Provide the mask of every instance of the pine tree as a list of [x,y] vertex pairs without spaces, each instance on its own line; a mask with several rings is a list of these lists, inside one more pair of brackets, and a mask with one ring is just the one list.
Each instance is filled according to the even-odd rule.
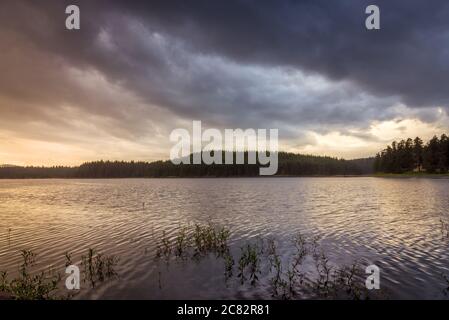
[[437,136],[434,136],[427,144],[425,149],[424,156],[424,164],[426,168],[426,170],[432,173],[439,171],[439,166],[438,166],[440,162],[439,155],[439,140]]
[[414,164],[416,168],[418,168],[419,173],[422,169],[423,161],[423,142],[421,138],[417,137],[414,139],[413,152]]

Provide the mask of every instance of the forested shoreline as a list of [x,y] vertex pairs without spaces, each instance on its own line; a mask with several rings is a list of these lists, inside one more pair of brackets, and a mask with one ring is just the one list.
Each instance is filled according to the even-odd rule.
[[[20,167],[16,166],[0,167],[0,178],[7,179],[40,178],[142,178],[175,177],[253,177],[259,176],[260,164],[234,164],[230,165],[222,164],[218,165],[194,164],[185,164],[175,165],[169,161],[142,162],[110,161],[97,161],[85,163],[77,167],[65,167],[61,166],[51,167]],[[280,152],[278,156],[278,167],[277,176],[320,176],[343,175],[360,175],[372,173],[373,158],[353,160],[347,160],[328,157],[296,154]]]
[[444,133],[439,139],[436,135],[425,144],[422,139],[418,137],[414,139],[409,138],[397,142],[395,141],[385,149],[376,155],[374,163],[374,171],[380,173],[403,173],[412,172],[441,173],[449,173],[449,137]]
[[[375,173],[395,174],[416,173],[445,174],[449,173],[449,137],[444,134],[439,137],[435,136],[426,143],[420,137],[404,139],[398,142],[394,142],[372,158],[347,160],[330,157],[278,152],[278,170],[275,176],[312,176],[369,175]],[[153,178],[176,177],[254,177],[259,176],[260,164],[216,164],[208,165],[203,163],[199,164],[184,164],[176,165],[169,161],[142,162],[128,161],[102,161],[88,162],[76,167],[55,166],[51,167],[40,167],[0,166],[0,179],[53,178]],[[245,163],[247,163],[248,153],[244,153]]]

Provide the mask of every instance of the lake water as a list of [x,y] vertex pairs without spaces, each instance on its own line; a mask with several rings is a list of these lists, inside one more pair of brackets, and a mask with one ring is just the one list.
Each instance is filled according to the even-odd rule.
[[287,259],[292,247],[290,238],[299,232],[308,238],[319,237],[320,244],[334,265],[349,264],[356,260],[363,265],[376,264],[380,269],[380,284],[390,298],[407,299],[411,298],[438,299],[446,297],[443,290],[448,286],[442,275],[449,275],[449,240],[440,221],[449,221],[449,179],[401,179],[364,177],[336,178],[255,178],[189,179],[45,180],[0,180],[0,270],[8,270],[13,276],[21,261],[19,251],[25,249],[37,253],[37,267],[43,269],[51,266],[64,274],[64,252],[69,251],[75,257],[80,257],[89,248],[95,248],[99,252],[120,257],[116,270],[119,276],[92,289],[84,287],[75,299],[176,299],[271,298],[269,275],[261,274],[256,285],[242,284],[237,280],[225,281],[223,262],[212,255],[194,261],[190,259],[161,261],[154,258],[163,233],[172,241],[182,226],[208,223],[229,228],[231,232],[229,242],[232,252],[238,255],[242,245],[268,238],[275,239],[283,259]]

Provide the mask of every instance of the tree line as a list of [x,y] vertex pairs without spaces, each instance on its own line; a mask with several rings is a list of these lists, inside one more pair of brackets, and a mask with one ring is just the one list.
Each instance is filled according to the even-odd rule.
[[[403,173],[413,171],[433,173],[449,173],[449,137],[444,134],[439,137],[435,136],[426,143],[419,137],[404,139],[399,142],[395,141],[385,149],[380,152],[373,158],[347,160],[323,156],[316,156],[282,152],[278,152],[278,167],[277,176],[320,176],[343,175],[359,175],[370,174],[374,172],[391,173]],[[248,177],[259,176],[259,164],[215,164],[209,165],[203,164],[185,164],[175,165],[170,161],[141,162],[129,161],[96,161],[85,163],[76,167],[57,166],[53,167],[27,167],[0,165],[0,178],[7,179],[36,178],[123,178],[180,177]],[[248,158],[248,154],[244,153],[245,163]]]
[[[259,164],[214,164],[210,165],[202,164],[185,164],[175,165],[170,161],[141,162],[129,161],[96,161],[85,163],[77,167],[0,167],[0,178],[118,178],[175,177],[248,177],[259,176]],[[347,160],[328,157],[279,152],[277,176],[309,176],[342,175],[359,175],[372,173],[373,158],[354,160]],[[247,159],[248,156],[246,152],[243,158]]]
[[449,170],[449,137],[444,133],[440,138],[435,136],[425,144],[419,136],[414,139],[409,138],[398,142],[395,141],[385,149],[376,155],[374,163],[374,171],[386,173],[403,173],[412,171],[434,173],[447,173]]

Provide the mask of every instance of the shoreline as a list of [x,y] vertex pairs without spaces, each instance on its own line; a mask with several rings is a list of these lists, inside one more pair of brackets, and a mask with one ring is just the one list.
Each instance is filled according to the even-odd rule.
[[228,176],[224,177],[216,176],[183,176],[185,177],[177,176],[155,177],[59,177],[39,177],[35,178],[31,177],[17,178],[4,178],[0,177],[0,181],[3,180],[108,180],[131,179],[218,179],[249,178],[253,179],[262,178],[365,178],[369,177],[374,178],[414,178],[437,179],[449,179],[449,173],[439,174],[417,174],[405,173],[401,174],[389,173],[379,173],[375,174],[355,175],[284,175],[262,176]]

